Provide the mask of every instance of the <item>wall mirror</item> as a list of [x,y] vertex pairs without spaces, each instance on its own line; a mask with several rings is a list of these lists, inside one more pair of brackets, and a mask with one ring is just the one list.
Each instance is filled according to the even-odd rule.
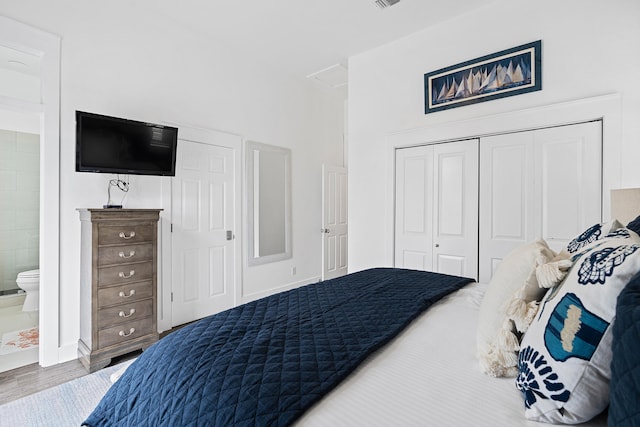
[[249,141],[246,144],[246,184],[247,230],[248,266],[257,265],[292,258],[291,237],[291,153],[290,149]]

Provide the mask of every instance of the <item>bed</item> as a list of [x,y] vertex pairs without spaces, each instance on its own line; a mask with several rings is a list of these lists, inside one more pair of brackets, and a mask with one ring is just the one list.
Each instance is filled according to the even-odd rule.
[[[520,357],[518,378],[495,378],[482,371],[477,358],[477,327],[490,284],[478,284],[469,279],[418,271],[385,268],[367,270],[272,296],[202,320],[163,339],[143,353],[111,388],[84,424],[90,426],[113,425],[201,425],[390,426],[448,426],[487,425],[499,427],[537,426],[542,425],[525,417],[537,403],[558,404],[557,400],[544,397],[544,391],[523,387],[522,376],[531,365]],[[242,339],[232,346],[227,338],[215,345],[221,350],[213,359],[211,343],[224,337],[252,335],[251,340],[279,341],[281,336],[273,333],[281,319],[289,316],[292,302],[301,306],[294,323],[314,324],[328,312],[332,312],[328,330],[338,330],[338,336],[353,334],[357,342],[345,341],[335,345],[334,338],[313,332],[314,350],[312,355],[287,358],[288,352],[274,353],[265,348],[239,357],[251,362],[241,369],[223,359],[234,357],[242,346]],[[575,267],[568,274],[578,273],[581,260],[588,260],[593,252],[620,245],[621,239],[633,238],[640,249],[640,237],[631,232],[620,233],[615,225],[599,225],[601,241],[596,242],[588,235],[590,241],[573,258]],[[240,315],[249,312],[243,324],[252,324],[260,317],[258,329],[227,330],[221,319]],[[546,293],[532,325],[532,330],[562,289],[573,289],[564,283]],[[597,412],[581,426],[607,426],[607,408],[594,405]],[[614,285],[621,289],[640,268],[639,250],[637,260]],[[311,377],[321,377],[317,384],[307,387],[309,376],[300,374],[308,364],[320,366]],[[270,317],[258,308],[269,301],[281,308]],[[282,334],[294,341],[305,341],[304,330]],[[256,371],[266,360],[279,358],[281,364]],[[634,409],[622,403],[627,423]],[[297,372],[298,383],[292,378],[279,382],[291,371]],[[396,294],[395,289],[414,288],[413,293]],[[337,300],[327,299],[325,292],[341,294]],[[310,308],[301,304],[315,298],[318,303]],[[547,372],[544,384],[557,384]],[[217,389],[205,386],[211,382],[220,382]],[[352,289],[353,283],[365,282],[365,286]],[[584,421],[569,417],[567,421],[573,423]],[[572,363],[577,357],[565,357]],[[606,287],[594,286],[596,292]],[[235,390],[244,383],[245,390]],[[377,292],[382,298],[374,302]]]

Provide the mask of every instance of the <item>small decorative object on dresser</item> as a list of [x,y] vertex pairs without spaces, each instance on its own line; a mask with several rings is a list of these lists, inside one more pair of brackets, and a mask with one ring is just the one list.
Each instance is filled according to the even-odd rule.
[[79,359],[91,373],[108,365],[113,357],[146,348],[158,340],[157,325],[157,226],[160,209],[79,209],[81,224],[81,279],[80,290],[81,302],[80,337],[78,345]]

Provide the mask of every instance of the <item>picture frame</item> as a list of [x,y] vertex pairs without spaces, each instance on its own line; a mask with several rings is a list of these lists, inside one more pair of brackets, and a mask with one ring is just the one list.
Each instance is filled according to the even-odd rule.
[[497,52],[424,74],[425,114],[477,103],[542,90],[542,66],[541,53],[542,41],[538,40],[533,42]]

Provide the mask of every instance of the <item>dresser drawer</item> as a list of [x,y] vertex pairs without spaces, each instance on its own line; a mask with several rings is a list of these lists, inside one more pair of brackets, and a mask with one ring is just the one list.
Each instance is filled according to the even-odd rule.
[[150,243],[143,244],[122,246],[100,247],[98,251],[98,266],[126,263],[149,260],[153,260],[153,245]]
[[108,224],[99,224],[98,231],[98,245],[105,245],[121,243],[130,243],[149,242],[154,239],[157,225],[145,224],[146,225]]
[[151,298],[146,300],[128,302],[124,304],[117,306],[101,309],[98,312],[98,329],[101,329],[123,323],[138,320],[145,317],[151,316],[153,313],[153,306]]
[[98,309],[102,309],[109,306],[125,304],[149,298],[153,296],[153,283],[150,281],[144,281],[131,284],[111,287],[98,288]]
[[118,265],[110,267],[106,267],[98,268],[98,286],[101,286],[110,284],[134,282],[141,280],[153,278],[153,261],[136,263]]
[[98,331],[98,335],[99,347],[102,348],[112,345],[125,342],[132,339],[138,338],[153,332],[152,330],[153,323],[151,317],[150,317],[136,321],[128,322],[123,324],[104,329]]

